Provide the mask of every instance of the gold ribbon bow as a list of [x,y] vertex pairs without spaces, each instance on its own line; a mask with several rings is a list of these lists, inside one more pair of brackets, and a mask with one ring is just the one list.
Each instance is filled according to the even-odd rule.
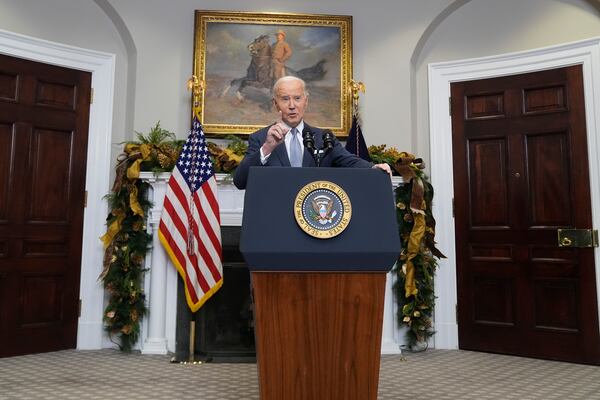
[[144,144],[139,145],[130,143],[125,146],[125,152],[128,156],[128,158],[134,160],[130,167],[127,170],[127,178],[133,180],[139,178],[141,165],[142,162],[149,160],[151,153],[151,146]]
[[405,152],[401,152],[399,159],[394,163],[394,168],[402,177],[404,181],[412,183],[410,206],[410,211],[412,215],[414,223],[408,242],[405,269],[405,297],[409,297],[418,293],[415,281],[415,268],[412,260],[418,255],[423,238],[425,234],[426,228],[425,214],[424,187],[422,179],[417,175],[417,171],[424,168],[424,163],[420,158],[418,159],[412,154]]

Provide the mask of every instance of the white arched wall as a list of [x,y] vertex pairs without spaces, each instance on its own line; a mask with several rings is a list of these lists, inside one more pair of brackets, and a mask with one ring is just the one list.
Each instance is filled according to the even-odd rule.
[[[454,229],[451,206],[453,194],[452,176],[447,173],[452,169],[451,143],[447,140],[451,135],[448,112],[449,82],[525,72],[577,63],[583,64],[586,77],[586,107],[588,122],[588,141],[590,145],[590,160],[598,160],[598,150],[592,145],[595,141],[596,103],[593,96],[597,91],[592,82],[598,82],[597,41],[580,41],[600,35],[600,21],[597,1],[557,1],[533,0],[526,2],[513,1],[473,0],[460,2],[460,7],[452,9],[429,35],[428,39],[415,55],[415,86],[413,104],[416,108],[417,127],[416,146],[429,162],[431,179],[436,191],[433,210],[437,220],[437,238],[440,248],[449,258],[441,261],[436,281],[436,329],[435,346],[439,348],[456,348],[458,344],[455,308],[456,302],[456,283],[454,245]],[[597,165],[590,164],[592,192],[598,178]],[[592,197],[593,204],[600,203],[600,193],[596,192]],[[551,49],[536,50],[552,45],[558,46]],[[580,42],[572,45],[560,45],[574,41]],[[600,210],[595,210],[593,215],[597,216]],[[594,218],[595,227],[598,221]]]
[[[80,1],[76,0],[54,0],[50,1],[28,0],[0,0],[0,29],[19,34],[85,49],[90,49],[115,55],[114,92],[113,112],[110,131],[105,134],[111,134],[111,160],[115,159],[122,149],[120,143],[132,137],[133,112],[127,108],[133,108],[133,85],[129,71],[130,53],[135,54],[135,46],[127,37],[127,30],[123,30],[123,24],[119,24],[119,17],[115,13],[111,14],[109,0]],[[104,195],[108,192],[110,186],[107,186]]]

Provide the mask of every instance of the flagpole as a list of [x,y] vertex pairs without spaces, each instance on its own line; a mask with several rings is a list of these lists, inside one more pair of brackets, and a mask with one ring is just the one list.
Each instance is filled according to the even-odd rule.
[[[197,75],[192,75],[190,79],[187,82],[187,89],[192,92],[192,122],[196,116],[200,121],[201,107],[200,100],[204,86],[204,82],[198,79]],[[193,311],[189,326],[189,336],[188,359],[188,363],[197,364],[201,364],[212,360],[209,356],[201,360],[196,360],[195,350],[196,338],[196,313]],[[191,252],[194,246],[193,239],[188,239],[188,251]],[[190,207],[193,207],[193,203],[190,198]]]
[[[223,285],[220,223],[216,181],[212,162],[201,123],[202,92],[205,84],[194,75],[187,82],[187,88],[192,91],[192,127],[179,155],[176,165],[168,182],[167,192],[158,232],[160,239],[172,262],[184,281],[186,301],[193,314]],[[179,362],[185,364],[189,363],[198,364],[211,361],[211,357],[206,357],[201,361],[195,361],[196,330],[195,325],[196,316],[190,317],[188,361]],[[184,226],[184,230],[177,226],[177,222]]]
[[191,320],[193,321],[190,321],[190,325],[189,346],[189,357],[188,355],[189,362],[194,362],[195,360],[195,331],[196,333],[195,326],[195,320]]
[[352,113],[353,111],[353,116],[358,117],[359,104],[359,100],[360,92],[365,93],[366,88],[364,83],[361,81],[357,81],[353,79],[351,79],[350,84],[350,89],[352,92],[352,97],[353,103],[352,101],[353,108]]
[[349,90],[352,97],[352,124],[348,134],[346,145],[346,150],[355,155],[368,161],[372,161],[368,153],[368,148],[365,142],[360,125],[359,102],[360,92],[365,93],[365,85],[363,82],[350,79]]

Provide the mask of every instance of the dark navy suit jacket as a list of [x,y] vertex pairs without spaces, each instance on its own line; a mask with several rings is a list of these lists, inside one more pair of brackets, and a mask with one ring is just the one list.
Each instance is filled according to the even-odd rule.
[[[235,171],[234,176],[234,183],[238,189],[245,189],[246,187],[249,170],[250,166],[262,166],[260,158],[260,149],[266,140],[267,132],[270,127],[270,125],[250,135],[248,141],[248,148],[245,157]],[[348,152],[336,138],[333,150],[326,155],[321,161],[320,166],[325,167],[347,167],[370,168],[374,165]],[[291,166],[286,149],[285,143],[283,142],[276,147],[267,160],[265,166]],[[323,145],[323,130],[309,126],[305,121],[304,126],[309,128],[314,134],[315,148],[321,149]],[[305,148],[302,167],[316,167],[314,159]]]

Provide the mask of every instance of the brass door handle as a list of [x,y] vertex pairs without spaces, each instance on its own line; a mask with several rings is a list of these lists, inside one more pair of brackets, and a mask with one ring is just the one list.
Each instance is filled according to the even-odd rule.
[[562,247],[566,247],[571,246],[572,242],[572,240],[567,237],[563,237],[560,243],[560,244]]
[[589,229],[558,229],[557,233],[558,235],[558,246],[561,247],[587,248],[592,247],[598,247],[598,234],[597,230]]

